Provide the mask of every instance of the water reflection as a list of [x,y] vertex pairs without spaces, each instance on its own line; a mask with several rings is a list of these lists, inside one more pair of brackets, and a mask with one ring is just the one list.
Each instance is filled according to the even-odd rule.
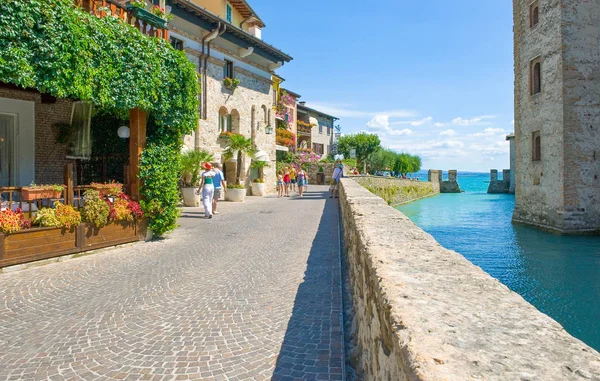
[[600,274],[600,237],[566,237],[540,231],[526,226],[512,225],[511,218],[514,205],[514,197],[509,195],[488,195],[481,192],[455,195],[442,195],[409,204],[398,208],[418,225],[431,234],[444,246],[456,251],[518,293],[544,313],[548,314],[564,326],[566,330],[600,351]]

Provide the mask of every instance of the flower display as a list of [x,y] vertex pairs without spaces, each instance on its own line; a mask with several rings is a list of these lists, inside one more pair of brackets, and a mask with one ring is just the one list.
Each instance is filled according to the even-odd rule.
[[22,226],[22,222],[23,216],[20,210],[15,211],[9,210],[11,209],[7,209],[0,212],[0,231],[5,234],[13,233],[21,230]]
[[241,83],[239,79],[235,78],[233,78],[225,77],[223,80],[223,84],[227,89],[231,90],[235,90],[240,84]]
[[234,136],[243,136],[242,134],[230,132],[231,131],[224,131],[219,134],[219,138],[224,139],[229,139]]

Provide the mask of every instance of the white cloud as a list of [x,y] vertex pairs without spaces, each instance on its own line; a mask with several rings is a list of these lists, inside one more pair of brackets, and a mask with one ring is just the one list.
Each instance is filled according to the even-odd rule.
[[419,120],[405,121],[400,121],[392,122],[389,124],[396,125],[410,125],[414,127],[416,127],[431,123],[433,121],[433,117],[430,116]]
[[495,116],[483,115],[485,116],[480,116],[469,119],[465,119],[461,117],[456,117],[458,118],[453,119],[451,123],[455,125],[466,126],[476,125],[487,119],[493,119],[494,117]]
[[410,129],[396,130],[390,128],[389,115],[377,115],[367,123],[367,127],[372,129],[379,130],[383,133],[396,136],[410,135],[414,132]]
[[307,107],[326,113],[339,118],[358,118],[371,117],[379,115],[386,115],[389,117],[408,118],[413,117],[417,114],[408,110],[399,109],[384,111],[362,110],[359,109],[350,105],[341,104],[319,103],[311,103],[306,104]]
[[485,136],[493,136],[502,134],[506,134],[505,130],[501,128],[486,128],[483,132],[479,132],[471,135],[472,136],[480,137]]
[[445,125],[445,124],[437,122],[434,124],[434,127],[444,127]]
[[505,141],[498,141],[490,145],[484,145],[474,144],[470,146],[470,150],[481,152],[485,156],[492,159],[496,156],[508,155],[509,151],[509,143]]
[[413,131],[409,129],[397,130],[389,129],[387,132],[388,134],[396,136],[409,135],[413,134],[414,133]]
[[436,148],[461,148],[465,146],[463,142],[459,141],[451,140],[447,140],[449,141],[439,141],[432,144],[431,147]]
[[387,115],[376,115],[375,117],[368,122],[367,121],[367,125],[369,128],[378,129],[387,129],[389,126],[389,116]]
[[445,136],[452,136],[456,135],[456,132],[454,131],[455,130],[450,129],[446,130],[440,133],[440,135]]

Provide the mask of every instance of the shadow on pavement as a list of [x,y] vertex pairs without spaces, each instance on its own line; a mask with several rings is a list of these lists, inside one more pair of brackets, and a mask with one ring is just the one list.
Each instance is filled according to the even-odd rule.
[[310,198],[327,198],[317,232],[311,247],[303,282],[298,289],[292,313],[277,361],[272,380],[342,380],[342,333],[340,325],[340,312],[341,305],[340,284],[338,218],[338,202],[328,199],[328,192],[309,193]]

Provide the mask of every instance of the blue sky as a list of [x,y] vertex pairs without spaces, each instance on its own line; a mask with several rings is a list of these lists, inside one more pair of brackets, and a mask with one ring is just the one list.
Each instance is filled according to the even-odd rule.
[[366,131],[377,133],[388,148],[421,155],[425,168],[487,171],[491,168],[508,168],[508,146],[504,135],[513,131],[513,81],[512,2],[504,0],[410,1],[305,0],[300,2],[280,2],[273,0],[252,0],[251,5],[268,26],[263,31],[263,39],[293,56],[294,60],[278,71],[286,80],[283,86],[300,94],[310,106],[338,116],[344,133]]

